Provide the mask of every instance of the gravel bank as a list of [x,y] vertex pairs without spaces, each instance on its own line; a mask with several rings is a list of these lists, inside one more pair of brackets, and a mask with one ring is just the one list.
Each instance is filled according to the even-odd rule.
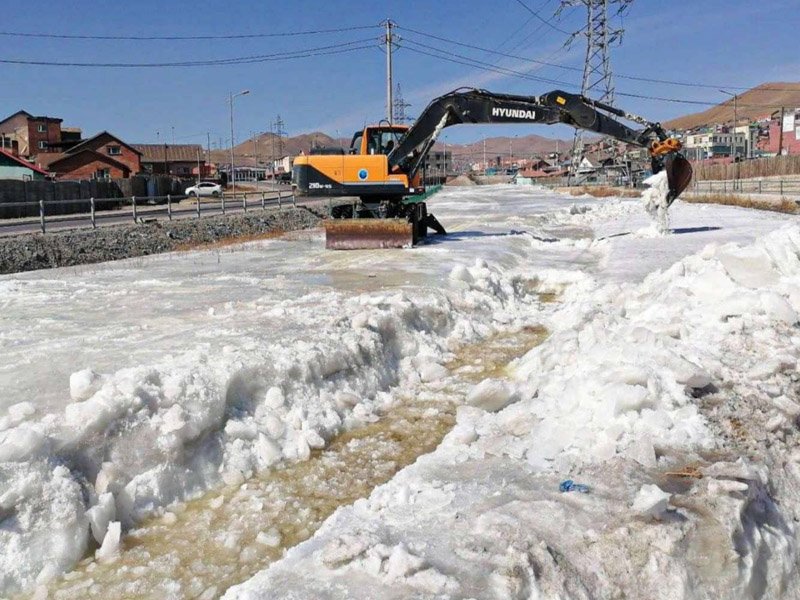
[[185,244],[214,242],[227,238],[252,235],[273,231],[306,229],[318,226],[322,218],[321,213],[305,207],[277,210],[176,221],[157,221],[149,223],[106,227],[93,230],[80,229],[44,234],[28,234],[0,239],[0,273],[5,274],[32,270],[101,262],[171,251]]

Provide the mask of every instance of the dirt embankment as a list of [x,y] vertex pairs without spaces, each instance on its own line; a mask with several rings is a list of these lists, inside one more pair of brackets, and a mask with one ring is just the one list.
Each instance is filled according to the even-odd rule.
[[555,191],[568,193],[573,196],[588,195],[601,198],[608,197],[640,197],[642,190],[629,188],[604,186],[581,186],[579,187],[566,187],[554,188]]
[[475,186],[476,184],[471,177],[467,174],[461,174],[454,178],[448,180],[445,184],[446,186],[459,187]]
[[81,229],[42,234],[27,234],[0,239],[0,273],[12,273],[40,269],[94,263],[166,252],[221,242],[229,239],[246,241],[268,233],[312,228],[319,226],[322,216],[305,207],[300,207],[241,214],[175,221],[158,221],[144,224],[103,227],[95,230]]

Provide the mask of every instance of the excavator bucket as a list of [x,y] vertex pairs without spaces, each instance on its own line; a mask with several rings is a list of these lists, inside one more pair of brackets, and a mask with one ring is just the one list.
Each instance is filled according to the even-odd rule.
[[391,218],[352,218],[350,219],[333,219],[325,221],[326,248],[338,250],[400,248],[410,248],[415,243],[413,226],[407,219]]
[[667,200],[669,206],[688,187],[691,182],[693,170],[690,162],[682,155],[675,152],[671,152],[665,156],[664,163],[664,168],[666,172],[669,190]]

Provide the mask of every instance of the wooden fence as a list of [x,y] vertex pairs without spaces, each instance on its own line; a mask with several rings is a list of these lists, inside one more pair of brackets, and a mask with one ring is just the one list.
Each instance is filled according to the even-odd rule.
[[694,172],[694,179],[698,181],[705,180],[726,180],[795,175],[800,175],[800,155],[791,155],[789,156],[780,156],[747,160],[738,163],[718,164],[712,164],[701,161],[692,162]]

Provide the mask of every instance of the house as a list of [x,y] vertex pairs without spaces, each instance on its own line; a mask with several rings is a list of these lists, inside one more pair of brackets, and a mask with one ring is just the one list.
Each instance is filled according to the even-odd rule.
[[3,149],[0,149],[0,179],[33,180],[45,180],[48,176],[48,172]]
[[273,161],[273,173],[290,173],[292,170],[294,158],[293,156],[284,156],[283,158],[277,159]]
[[19,155],[23,157],[34,157],[44,153],[58,152],[56,148],[51,147],[51,143],[61,142],[61,125],[62,119],[45,116],[34,116],[23,110],[21,110],[0,121],[0,137],[8,138],[17,142]]
[[[422,167],[424,172],[428,175],[436,175],[445,174],[452,171],[452,153],[448,151],[431,150],[426,157]],[[291,165],[289,169],[291,171]]]
[[760,148],[771,154],[778,154],[787,155],[800,154],[800,108],[787,108],[782,111],[776,111],[771,120],[768,127],[768,136],[765,143],[760,144]]
[[746,156],[748,141],[748,135],[738,132],[734,133],[726,128],[721,128],[717,131],[706,131],[687,135],[684,147],[684,153],[689,160],[700,160],[723,156],[728,157],[736,155],[742,157]]
[[197,144],[135,144],[131,146],[141,153],[141,169],[147,173],[170,175],[181,177],[191,177],[198,172],[198,165],[202,177],[209,177],[211,167],[206,165],[205,151],[201,145]]
[[56,174],[57,179],[90,179],[127,178],[141,172],[141,152],[107,131],[103,131],[90,138],[81,141],[62,153],[41,155],[37,156],[37,162],[40,167]]
[[56,152],[65,152],[83,141],[82,136],[82,129],[75,127],[61,127],[61,139],[57,142],[50,142],[48,146]]

